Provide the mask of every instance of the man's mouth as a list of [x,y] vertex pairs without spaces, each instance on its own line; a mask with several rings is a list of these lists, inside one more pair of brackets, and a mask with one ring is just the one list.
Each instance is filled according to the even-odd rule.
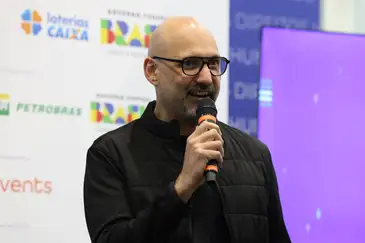
[[209,92],[207,91],[198,91],[196,92],[189,92],[188,95],[198,98],[204,98],[209,97],[211,96]]

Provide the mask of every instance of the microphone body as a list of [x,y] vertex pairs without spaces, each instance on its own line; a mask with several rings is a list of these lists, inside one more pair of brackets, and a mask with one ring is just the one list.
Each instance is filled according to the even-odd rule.
[[[203,99],[199,101],[198,106],[196,111],[197,121],[197,125],[199,125],[203,122],[206,121],[210,122],[217,123],[216,114],[217,116],[217,111],[215,106],[214,101],[209,98],[205,99]],[[210,160],[207,164],[206,168],[205,169],[205,178],[208,183],[217,181],[216,180],[216,176],[218,172],[218,162],[215,160]]]

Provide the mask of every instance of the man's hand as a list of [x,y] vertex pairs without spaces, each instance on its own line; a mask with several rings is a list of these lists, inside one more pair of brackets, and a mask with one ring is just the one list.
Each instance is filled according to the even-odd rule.
[[219,127],[215,124],[210,122],[204,122],[198,126],[194,132],[187,138],[187,145],[185,150],[184,163],[182,170],[175,183],[175,189],[180,198],[185,202],[187,202],[196,189],[204,182],[204,172],[207,162],[211,160],[217,160],[219,164],[223,162],[224,153],[223,148],[223,141]]

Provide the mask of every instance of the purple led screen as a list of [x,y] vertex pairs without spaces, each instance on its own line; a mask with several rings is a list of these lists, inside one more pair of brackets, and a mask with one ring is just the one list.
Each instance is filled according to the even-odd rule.
[[359,36],[313,31],[266,27],[262,31],[262,39],[260,67],[259,115],[258,138],[269,146],[277,174],[286,225],[294,243],[365,243],[365,36]]

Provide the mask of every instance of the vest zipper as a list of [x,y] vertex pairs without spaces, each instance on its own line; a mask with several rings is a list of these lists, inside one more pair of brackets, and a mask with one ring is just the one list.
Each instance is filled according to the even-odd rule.
[[230,242],[233,243],[234,243],[233,238],[233,236],[231,226],[228,222],[226,211],[226,204],[224,199],[223,199],[219,184],[218,184],[217,180],[215,183],[213,182],[214,183],[217,190],[219,194],[220,202],[221,200],[222,209],[224,216],[225,222],[229,232],[230,236]]
[[194,238],[193,237],[193,229],[192,214],[192,204],[190,200],[188,201],[189,211],[189,217],[188,221],[190,222],[188,222],[189,226],[188,224],[189,230],[188,228],[189,232],[190,242],[193,243]]

